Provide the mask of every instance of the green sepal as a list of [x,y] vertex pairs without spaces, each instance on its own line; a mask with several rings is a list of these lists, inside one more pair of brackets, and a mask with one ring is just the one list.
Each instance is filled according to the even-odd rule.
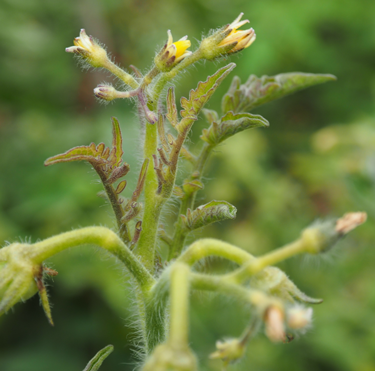
[[225,201],[218,201],[214,200],[204,205],[201,205],[192,212],[189,208],[187,211],[187,215],[181,215],[182,220],[185,228],[190,231],[200,228],[212,223],[235,218],[237,210],[234,206],[229,203]]
[[109,355],[113,351],[114,347],[111,345],[109,345],[99,351],[89,362],[83,371],[96,371],[99,369],[103,362]]
[[208,129],[204,129],[200,138],[210,144],[215,145],[234,135],[239,132],[249,129],[259,127],[268,127],[269,123],[266,119],[259,115],[255,115],[248,113],[233,114],[230,110],[226,115],[222,117],[220,122],[218,123],[214,121]]
[[311,86],[331,81],[336,80],[335,76],[328,74],[315,74],[297,72],[293,73],[287,73],[274,76],[266,76],[258,77],[254,75],[250,76],[246,83],[241,85],[241,81],[239,77],[235,76],[229,89],[222,99],[222,108],[223,114],[230,111],[237,112],[244,112],[249,111],[261,105],[280,98]]
[[233,63],[231,63],[226,66],[220,69],[213,75],[208,77],[205,82],[199,82],[198,86],[195,90],[191,90],[189,94],[189,99],[182,97],[181,100],[181,107],[184,109],[180,112],[182,117],[193,116],[197,116],[202,108],[206,104],[222,81],[233,69],[236,65]]

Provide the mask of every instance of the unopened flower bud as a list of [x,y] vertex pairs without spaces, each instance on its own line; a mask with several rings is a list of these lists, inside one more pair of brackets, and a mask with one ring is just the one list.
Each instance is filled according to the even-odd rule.
[[346,213],[343,217],[335,220],[319,221],[314,224],[303,231],[301,236],[304,243],[306,252],[313,254],[316,254],[327,251],[333,247],[337,241],[358,226],[364,223],[367,218],[367,214],[363,212]]
[[154,61],[157,69],[163,72],[169,72],[172,68],[189,55],[193,53],[187,50],[191,45],[190,40],[187,40],[187,36],[183,37],[178,41],[173,43],[173,38],[170,30],[168,30],[168,41],[156,57]]
[[168,343],[157,346],[142,368],[142,371],[198,371],[197,360],[193,352],[187,347],[183,349],[176,349],[172,346]]
[[224,342],[218,341],[217,340],[216,345],[217,351],[211,354],[210,357],[212,359],[221,359],[225,365],[236,361],[243,357],[246,347],[246,343],[242,342],[241,339],[229,339]]
[[207,38],[203,40],[200,46],[200,49],[205,59],[211,60],[221,56],[238,52],[250,46],[255,41],[256,37],[253,27],[247,30],[239,30],[237,29],[249,22],[249,20],[240,21],[244,13],[240,13],[240,15],[230,24],[222,28]]
[[289,328],[296,330],[306,329],[307,328],[311,325],[312,321],[313,309],[311,308],[306,308],[297,305],[291,308],[287,311],[287,324]]
[[66,48],[65,51],[70,53],[74,53],[79,56],[86,61],[93,67],[97,67],[97,68],[106,66],[108,59],[107,54],[104,48],[91,36],[87,35],[84,29],[81,29],[80,36],[74,39],[74,46]]
[[265,328],[265,332],[267,336],[271,341],[275,342],[279,342],[284,341],[286,336],[285,332],[284,321],[284,314],[280,307],[275,306],[271,306],[265,311],[264,318]]
[[5,313],[18,302],[27,300],[39,291],[43,308],[51,324],[53,324],[45,287],[43,283],[43,272],[52,275],[57,275],[55,271],[46,269],[40,264],[33,262],[33,253],[31,245],[18,243],[14,243],[0,249],[0,316]]
[[94,94],[97,98],[108,101],[111,101],[117,98],[118,98],[118,91],[113,87],[114,86],[101,84],[102,85],[98,85],[94,90]]

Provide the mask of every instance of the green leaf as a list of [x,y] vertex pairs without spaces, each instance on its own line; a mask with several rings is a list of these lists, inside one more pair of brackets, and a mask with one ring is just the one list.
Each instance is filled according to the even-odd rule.
[[89,362],[83,371],[98,371],[103,362],[109,355],[113,351],[114,347],[111,345],[109,345],[99,351]]
[[244,112],[249,111],[261,105],[280,98],[311,86],[331,81],[336,80],[335,76],[328,74],[313,74],[296,72],[294,73],[287,73],[274,76],[266,76],[258,77],[254,75],[250,76],[246,83],[241,85],[241,81],[239,77],[235,76],[228,91],[224,96],[222,102],[222,111],[225,113],[230,111],[237,112]]
[[112,148],[115,148],[114,165],[114,166],[118,166],[121,164],[122,160],[123,151],[122,148],[122,135],[120,127],[119,122],[116,117],[112,117],[112,133],[113,137],[112,144]]
[[172,86],[168,91],[167,98],[167,112],[166,117],[173,127],[177,126],[178,119],[177,108],[176,106],[174,89]]
[[232,110],[222,117],[220,123],[213,122],[209,128],[202,131],[201,139],[205,141],[210,144],[215,145],[234,135],[239,132],[249,129],[259,127],[265,127],[269,126],[269,122],[266,119],[259,115],[255,115],[248,113],[233,114]]
[[217,88],[223,80],[232,70],[236,66],[234,63],[230,63],[230,64],[220,69],[213,75],[208,77],[205,82],[199,82],[198,86],[195,90],[191,90],[189,95],[189,99],[182,97],[181,100],[181,107],[184,109],[180,112],[182,117],[193,116],[197,116],[203,107],[211,97]]
[[202,109],[202,113],[203,113],[208,123],[211,124],[216,121],[216,123],[219,119],[218,113],[217,112],[213,110],[207,109],[203,108],[205,109]]
[[112,133],[113,137],[112,142],[112,148],[106,148],[103,142],[97,145],[92,143],[88,146],[79,146],[69,150],[67,152],[51,157],[45,161],[45,166],[47,166],[62,162],[83,161],[88,161],[96,170],[100,169],[107,177],[108,184],[112,184],[117,180],[126,175],[130,168],[127,163],[122,163],[122,157],[123,153],[122,146],[122,136],[120,126],[118,120],[114,117],[112,117]]
[[104,151],[104,145],[105,144],[101,143],[96,146],[93,142],[88,146],[81,146],[75,147],[62,154],[51,157],[45,161],[45,166],[53,165],[54,164],[64,162],[81,161],[85,160],[97,164],[105,164],[109,155],[109,151]]
[[186,215],[181,215],[185,229],[189,231],[200,228],[209,224],[229,219],[234,219],[236,215],[237,210],[234,206],[229,203],[225,201],[218,201],[214,200],[204,205],[200,206],[192,212],[189,208]]

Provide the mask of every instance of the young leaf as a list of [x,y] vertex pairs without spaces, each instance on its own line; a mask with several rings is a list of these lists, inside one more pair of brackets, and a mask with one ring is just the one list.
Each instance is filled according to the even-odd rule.
[[109,355],[113,351],[114,347],[111,345],[109,345],[99,351],[89,362],[83,371],[98,371],[103,362]]
[[166,117],[173,127],[177,125],[178,119],[177,109],[175,101],[175,97],[174,88],[172,87],[168,90],[167,99],[167,112]]
[[121,164],[122,160],[123,151],[122,148],[122,135],[119,123],[117,119],[118,118],[112,117],[112,136],[113,134],[112,146],[113,150],[115,147],[115,161],[114,166],[118,166]]
[[217,88],[223,80],[231,71],[236,65],[234,63],[230,63],[230,64],[220,69],[213,75],[208,77],[208,79],[204,82],[199,82],[198,86],[195,90],[191,90],[189,95],[189,99],[182,97],[181,100],[181,105],[183,109],[180,113],[182,117],[193,116],[197,116],[200,111],[207,102],[211,97]]
[[185,228],[189,231],[200,228],[207,225],[215,222],[222,221],[228,219],[234,219],[237,211],[235,207],[229,203],[225,201],[216,201],[214,200],[204,205],[200,206],[192,212],[188,208],[187,216],[181,215],[183,222]]
[[100,143],[97,147],[93,142],[88,146],[81,146],[75,147],[62,154],[51,157],[45,161],[45,166],[53,165],[54,164],[63,162],[80,161],[87,161],[91,163],[98,164],[105,164],[108,157],[106,151],[103,151],[104,147],[104,143]]
[[239,77],[235,76],[229,89],[222,99],[222,111],[225,113],[230,111],[237,112],[245,112],[266,103],[311,86],[331,81],[336,80],[335,76],[328,74],[313,74],[297,72],[295,73],[287,73],[274,76],[266,76],[258,77],[254,75],[250,76],[246,83],[241,85],[241,81]]
[[213,122],[208,129],[204,129],[200,138],[210,144],[215,145],[223,141],[229,137],[234,135],[239,132],[249,129],[259,127],[264,127],[269,126],[269,122],[266,119],[259,115],[255,115],[247,113],[235,114],[231,111],[221,118],[221,123]]

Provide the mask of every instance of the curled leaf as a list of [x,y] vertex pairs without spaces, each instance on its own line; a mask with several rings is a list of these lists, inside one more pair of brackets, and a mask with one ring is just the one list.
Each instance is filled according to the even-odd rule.
[[202,108],[206,104],[222,81],[231,71],[236,65],[233,63],[231,63],[226,66],[220,69],[213,75],[208,77],[205,82],[200,82],[195,90],[191,90],[189,95],[189,99],[185,98],[186,97],[181,98],[181,107],[184,109],[180,112],[182,117],[193,116],[197,116]]
[[111,345],[109,345],[99,351],[89,362],[83,371],[98,371],[101,366],[103,362],[109,355],[113,351],[114,347]]
[[241,85],[241,81],[239,77],[235,76],[229,89],[222,99],[222,111],[225,113],[230,111],[237,112],[245,112],[266,103],[311,86],[331,81],[336,80],[335,76],[328,74],[315,74],[297,72],[293,73],[287,73],[274,76],[266,76],[258,77],[254,75],[250,76],[246,83]]
[[214,200],[204,205],[201,205],[193,211],[188,209],[187,215],[181,215],[185,229],[191,231],[202,227],[212,223],[235,218],[237,210],[234,206],[229,203],[225,201],[218,201]]
[[259,115],[255,115],[248,113],[243,113],[235,114],[230,111],[226,115],[222,117],[220,122],[218,123],[214,121],[208,129],[204,129],[200,138],[210,144],[215,145],[234,135],[239,132],[249,129],[259,127],[264,127],[269,126],[269,122],[266,119]]

